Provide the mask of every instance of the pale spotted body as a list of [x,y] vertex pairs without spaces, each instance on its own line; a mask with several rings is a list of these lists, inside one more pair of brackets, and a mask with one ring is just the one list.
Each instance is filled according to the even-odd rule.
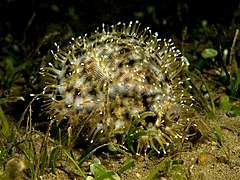
[[97,30],[89,36],[85,35],[76,39],[72,39],[66,51],[62,50],[56,43],[57,51],[53,53],[54,61],[47,67],[42,68],[47,84],[43,90],[43,95],[45,99],[45,103],[44,108],[51,117],[59,122],[66,119],[72,126],[77,123],[87,121],[84,125],[86,140],[93,140],[98,132],[104,133],[107,139],[111,140],[118,134],[122,135],[121,143],[124,143],[124,139],[134,119],[139,117],[140,114],[149,111],[154,113],[155,117],[143,119],[137,126],[137,131],[144,131],[148,132],[144,136],[140,136],[137,140],[137,153],[150,147],[159,152],[159,146],[164,149],[164,146],[172,142],[177,138],[181,138],[181,130],[187,124],[186,117],[182,117],[187,111],[192,99],[185,91],[182,86],[185,77],[184,74],[189,64],[186,58],[181,55],[180,51],[176,49],[171,40],[159,39],[157,33],[153,34],[149,28],[141,29],[139,22],[134,23],[130,22],[128,25],[119,23],[110,27],[103,26],[101,31]]

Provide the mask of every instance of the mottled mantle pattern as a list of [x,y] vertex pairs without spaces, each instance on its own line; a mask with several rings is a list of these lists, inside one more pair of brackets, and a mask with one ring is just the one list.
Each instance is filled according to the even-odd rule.
[[154,33],[148,28],[142,29],[138,21],[130,24],[120,23],[110,26],[103,25],[101,30],[98,29],[90,35],[81,36],[76,39],[72,38],[66,50],[62,50],[56,43],[56,52],[52,52],[54,59],[48,63],[48,66],[41,69],[42,73],[45,78],[46,85],[43,90],[44,104],[44,110],[49,114],[50,118],[59,122],[67,120],[70,126],[86,121],[83,132],[86,139],[92,142],[98,133],[102,133],[105,138],[109,141],[116,140],[120,143],[124,143],[127,135],[134,119],[139,118],[142,113],[147,112],[152,112],[155,116],[145,118],[137,124],[136,132],[145,132],[136,139],[136,153],[146,152],[148,148],[155,149],[159,154],[161,148],[165,154],[165,147],[170,143],[182,138],[181,132],[188,123],[190,119],[186,116],[194,98],[186,93],[186,88],[191,88],[185,84],[189,80],[185,75],[189,62],[174,45],[171,40],[162,39],[158,38],[158,33]]

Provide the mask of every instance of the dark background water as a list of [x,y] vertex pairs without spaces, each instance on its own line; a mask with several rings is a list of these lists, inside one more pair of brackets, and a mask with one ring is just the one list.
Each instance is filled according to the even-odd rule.
[[[207,20],[208,23],[216,25],[221,24],[228,26],[231,22],[233,18],[235,10],[239,7],[239,1],[237,0],[230,1],[192,0],[171,0],[167,1],[155,0],[150,1],[144,0],[123,0],[119,1],[109,0],[100,0],[96,1],[88,0],[50,0],[35,1],[25,0],[6,0],[0,2],[0,36],[2,38],[8,34],[12,34],[14,38],[21,39],[27,33],[27,37],[28,41],[39,41],[40,38],[54,30],[67,31],[69,27],[78,35],[82,33],[90,32],[103,23],[107,23],[111,24],[119,22],[126,22],[138,20],[143,24],[150,27],[164,36],[172,36],[170,35],[180,36],[184,27],[187,26],[190,31],[203,20]],[[30,27],[27,23],[31,23]],[[239,18],[234,20],[239,21]]]

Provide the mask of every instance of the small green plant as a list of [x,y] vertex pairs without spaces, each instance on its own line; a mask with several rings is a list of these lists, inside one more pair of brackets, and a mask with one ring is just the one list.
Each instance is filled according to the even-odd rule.
[[7,142],[11,142],[12,140],[12,135],[10,130],[8,121],[0,105],[0,118],[2,127],[1,132],[1,133],[6,140]]
[[159,171],[164,169],[168,163],[170,163],[172,157],[170,156],[169,156],[165,158],[155,167],[147,178],[147,180],[151,180],[156,176]]
[[227,88],[230,92],[230,94],[231,98],[235,98],[239,96],[240,79],[240,71],[238,65],[237,59],[236,58],[235,53],[238,49],[237,50],[238,46],[236,48],[236,42],[239,35],[239,29],[236,29],[230,52],[229,54],[227,49],[224,50],[223,55],[221,61],[222,66],[222,70],[223,70],[221,75],[223,80],[228,84]]
[[90,166],[90,170],[94,177],[94,179],[92,176],[88,176],[87,179],[88,180],[104,180],[102,179],[107,180],[120,180],[120,178],[117,173],[116,173],[112,171],[107,170],[102,164],[101,166],[101,161],[99,159],[95,158],[93,163]]
[[238,37],[239,31],[239,29],[236,29],[235,34],[232,45],[229,58],[229,62],[227,63],[223,61],[223,66],[226,74],[228,78],[229,83],[230,81],[230,85],[229,87],[231,91],[231,95],[232,97],[236,97],[238,94],[238,92],[240,84],[240,72],[237,61],[235,55],[235,49],[236,41]]
[[166,157],[155,167],[147,178],[147,180],[151,180],[160,173],[160,175],[164,176],[171,177],[171,179],[178,180],[186,180],[186,177],[184,169],[180,166],[184,163],[183,160],[172,159],[172,156],[167,156],[169,157]]
[[107,169],[102,165],[100,160],[96,158],[94,159],[92,164],[90,166],[90,172],[91,172],[93,176],[87,176],[86,180],[103,180],[101,179],[108,180],[120,180],[120,175],[127,170],[133,166],[134,166],[134,163],[131,157],[129,157],[117,172],[112,171]]
[[219,99],[219,108],[223,110],[230,111],[231,107],[231,105],[229,101],[230,100],[229,97],[230,96],[228,96],[226,94],[222,95]]
[[221,127],[218,126],[218,124],[215,128],[215,130],[212,137],[213,137],[213,139],[217,142],[217,146],[222,150],[222,156],[218,157],[220,162],[229,163],[231,162],[231,151],[222,131]]
[[238,46],[239,48],[238,44],[236,47],[237,39],[239,36],[239,29],[236,29],[231,48],[229,54],[227,49],[224,50],[223,55],[221,60],[222,70],[221,78],[227,86],[226,87],[229,93],[220,97],[219,107],[224,110],[232,111],[232,116],[236,116],[240,115],[240,106],[234,105],[233,101],[239,100],[240,84],[240,69],[238,61],[236,55],[235,57],[235,52],[239,51]]
[[[196,94],[195,97],[200,102],[198,102],[199,104],[194,106],[198,111],[203,112],[210,118],[215,118],[216,114],[216,108],[214,98],[209,86],[205,81],[203,77],[199,71],[197,70],[196,69],[196,74],[194,73],[189,72],[189,75],[194,78],[198,81],[200,81],[205,89],[209,96],[210,102],[206,99],[200,89],[196,87],[194,82],[191,82],[193,88],[193,92]],[[201,108],[202,107],[204,108]]]
[[216,140],[216,141],[218,144],[220,148],[224,143],[226,141],[224,140],[224,136],[220,127],[218,126],[217,125],[213,134],[213,139]]

